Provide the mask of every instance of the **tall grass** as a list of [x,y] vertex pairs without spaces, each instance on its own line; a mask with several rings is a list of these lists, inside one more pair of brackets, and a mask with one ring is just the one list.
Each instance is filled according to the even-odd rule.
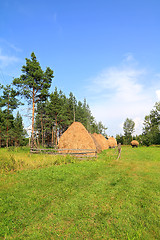
[[58,155],[58,156],[53,155],[41,154],[35,155],[37,154],[31,154],[29,148],[23,147],[21,148],[16,148],[0,149],[0,171],[1,173],[6,172],[14,171],[14,172],[19,170],[30,169],[42,168],[48,166],[64,164],[77,162],[79,160],[75,158],[70,156],[62,156]]

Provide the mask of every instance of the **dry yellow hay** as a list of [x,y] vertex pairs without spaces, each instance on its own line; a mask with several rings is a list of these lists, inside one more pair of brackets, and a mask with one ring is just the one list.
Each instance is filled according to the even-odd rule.
[[92,136],[94,136],[94,137],[97,141],[101,147],[102,150],[107,149],[109,148],[108,143],[106,139],[103,135],[95,133],[93,133]]
[[107,141],[108,141],[109,148],[115,148],[117,146],[117,142],[115,138],[114,137],[110,137]]
[[94,141],[95,145],[96,145],[97,153],[100,153],[102,151],[102,147],[101,146],[94,135],[92,134],[90,134]]
[[138,147],[139,143],[138,141],[134,140],[131,141],[131,146],[134,147]]
[[[96,150],[96,146],[94,140],[84,126],[79,122],[75,122],[71,124],[71,125],[63,134],[60,138],[59,141],[58,148],[61,149],[91,149]],[[76,151],[70,150],[64,150],[63,153],[72,153]],[[92,153],[88,154],[86,155],[95,155]]]

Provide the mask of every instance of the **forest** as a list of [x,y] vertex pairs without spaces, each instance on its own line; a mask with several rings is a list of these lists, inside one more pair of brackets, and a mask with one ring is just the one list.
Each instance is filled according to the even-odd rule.
[[[106,137],[107,137],[106,133],[107,127],[105,127],[101,121],[97,122],[91,111],[86,99],[79,102],[71,91],[68,97],[60,90],[55,87],[54,92],[50,92],[50,88],[54,77],[52,70],[48,67],[43,71],[33,51],[30,59],[26,58],[26,65],[23,65],[21,69],[22,73],[19,78],[14,78],[12,83],[9,85],[0,85],[0,147],[19,146],[23,146],[29,143],[32,145],[40,145],[50,147],[57,146],[59,138],[68,127],[75,121],[81,122],[90,133],[100,133]],[[145,116],[143,126],[142,134],[138,136],[133,136],[135,124],[132,119],[127,118],[123,125],[124,135],[118,133],[116,137],[118,143],[125,144],[130,144],[131,139],[136,139],[143,145],[160,144],[160,102],[157,102],[149,115]],[[32,110],[31,115],[32,122],[31,126],[31,142],[29,142],[29,137],[23,125],[22,113],[18,111],[19,106],[23,105],[27,101]]]
[[83,102],[77,100],[71,91],[68,97],[60,90],[58,90],[56,86],[54,92],[49,92],[53,78],[53,71],[47,67],[45,72],[43,71],[33,52],[31,55],[31,59],[26,59],[26,65],[22,66],[22,74],[19,78],[15,78],[11,84],[6,86],[0,85],[0,147],[21,146],[28,144],[28,137],[23,125],[23,121],[21,113],[17,111],[19,106],[24,105],[24,101],[27,101],[29,106],[32,106],[32,121],[31,144],[38,144],[50,146],[54,146],[58,144],[58,139],[69,126],[75,121],[81,122],[90,133],[96,132],[97,133],[105,134],[106,127],[100,122],[97,123],[89,107],[85,98]]
[[134,136],[134,134],[135,124],[133,120],[127,118],[123,126],[124,135],[118,134],[116,136],[117,142],[127,145],[133,140],[137,140],[140,144],[141,145],[149,146],[152,145],[160,145],[160,102],[156,102],[155,105],[148,115],[145,116],[143,124],[142,134]]
[[[65,130],[69,127],[72,122],[77,121],[82,123],[86,128],[89,132],[94,133],[93,132],[105,134],[106,127],[100,122],[97,123],[91,112],[85,98],[83,102],[77,101],[75,97],[71,91],[68,98],[62,91],[58,91],[55,86],[55,90],[49,95],[45,101],[41,101],[37,102],[35,111],[34,134],[37,144],[52,146],[57,145],[59,138]],[[21,115],[18,110],[15,116],[13,111],[16,111],[19,105],[23,105],[18,99],[18,93],[13,89],[11,85],[1,86],[0,105],[0,147],[17,146],[22,146],[28,144],[28,138],[27,133],[23,125],[23,120]]]

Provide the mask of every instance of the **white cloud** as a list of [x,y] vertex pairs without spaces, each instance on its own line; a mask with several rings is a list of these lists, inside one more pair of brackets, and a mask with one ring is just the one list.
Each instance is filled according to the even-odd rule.
[[123,63],[127,63],[128,62],[129,63],[130,62],[135,64],[136,62],[132,54],[133,53],[128,52],[130,53],[125,54],[124,56]]
[[140,134],[142,133],[143,123],[144,122],[141,118],[137,117],[132,120],[135,122],[135,133],[139,135]]
[[121,68],[113,67],[108,69],[107,69],[100,73],[96,78],[92,80],[92,83],[91,90],[96,92],[97,93],[103,93],[107,91],[111,94],[112,94],[112,98],[115,98],[129,102],[137,101],[145,97],[143,96],[145,95],[141,96],[141,94],[143,86],[136,80],[138,79],[145,74],[144,70],[139,71],[139,70],[129,68],[125,67]]
[[0,38],[0,43],[2,44],[8,48],[9,48],[17,52],[22,52],[22,49],[19,48],[12,43],[11,43],[6,40],[2,38]]
[[9,65],[20,61],[20,59],[14,56],[11,56],[2,54],[1,48],[0,50],[0,66],[1,68],[6,67]]
[[156,90],[156,94],[157,96],[159,102],[160,100],[160,89],[158,90]]
[[[149,114],[156,100],[155,89],[151,90],[150,86],[148,86],[144,83],[147,81],[147,71],[144,69],[139,69],[133,65],[127,64],[128,60],[132,60],[132,55],[128,56],[125,65],[124,62],[119,66],[115,67],[110,67],[104,70],[96,77],[90,80],[90,86],[88,86],[88,96],[90,96],[91,102],[90,101],[91,110],[97,121],[102,121],[108,128],[107,133],[110,135],[115,135],[119,133],[123,133],[123,124],[127,117],[135,120],[136,128],[135,134],[140,134],[142,131],[142,125],[145,115]],[[158,97],[160,97],[160,92],[159,90],[156,92]]]

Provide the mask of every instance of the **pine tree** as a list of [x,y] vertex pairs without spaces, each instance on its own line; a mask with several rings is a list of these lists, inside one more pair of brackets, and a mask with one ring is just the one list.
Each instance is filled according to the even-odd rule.
[[[52,135],[51,139],[52,145],[54,141],[57,146],[58,141],[57,137],[59,136],[58,132],[60,132],[61,128],[64,127],[65,123],[66,125],[68,120],[67,111],[67,100],[65,96],[60,90],[59,94],[56,87],[54,93],[51,93],[50,98],[50,100],[48,106],[48,113],[50,121],[50,126],[52,134]],[[55,142],[54,140],[55,137]]]
[[4,113],[0,108],[0,148],[2,145],[2,143],[4,143],[5,136],[6,126],[6,122],[4,114]]
[[70,124],[74,122],[75,122],[76,116],[77,101],[75,97],[72,92],[69,93],[68,104],[68,118],[70,122]]
[[37,103],[36,118],[36,130],[38,130],[39,135],[39,139],[42,145],[43,146],[44,146],[45,140],[44,135],[45,129],[45,125],[47,116],[46,112],[47,100],[45,101],[41,102],[43,101],[41,101]]
[[148,146],[151,144],[160,144],[160,102],[157,102],[154,107],[154,109],[152,109],[149,115],[145,116],[144,122],[143,125],[144,125],[142,137],[143,141],[144,144]]
[[125,144],[130,144],[130,143],[132,139],[132,135],[134,131],[135,125],[134,121],[131,119],[127,118],[124,123],[123,127],[125,139]]
[[102,134],[103,136],[107,137],[105,130],[106,132],[107,128],[108,127],[105,127],[101,121],[100,122],[99,121],[97,125],[98,127],[98,133]]
[[26,131],[24,130],[22,118],[18,110],[15,120],[14,118],[14,136],[15,146],[19,146],[24,144],[25,134],[26,136]]
[[77,109],[76,114],[76,121],[81,122],[84,126],[85,124],[85,119],[86,121],[85,116],[83,105],[81,101],[78,101]]
[[31,55],[31,60],[27,58],[26,59],[26,65],[23,65],[21,70],[23,74],[18,78],[15,78],[13,82],[15,86],[19,89],[20,93],[27,99],[29,103],[32,103],[32,142],[31,146],[33,147],[34,141],[34,122],[35,108],[35,104],[39,101],[44,101],[49,94],[48,91],[51,85],[52,80],[54,76],[53,75],[53,71],[48,67],[47,66],[45,73],[42,69],[33,51]]
[[7,85],[2,87],[3,89],[3,93],[0,99],[0,107],[5,109],[6,123],[6,145],[8,148],[9,133],[9,129],[11,133],[11,127],[13,119],[11,112],[15,109],[21,104],[19,100],[17,99],[18,93],[16,90],[15,91],[11,85]]

